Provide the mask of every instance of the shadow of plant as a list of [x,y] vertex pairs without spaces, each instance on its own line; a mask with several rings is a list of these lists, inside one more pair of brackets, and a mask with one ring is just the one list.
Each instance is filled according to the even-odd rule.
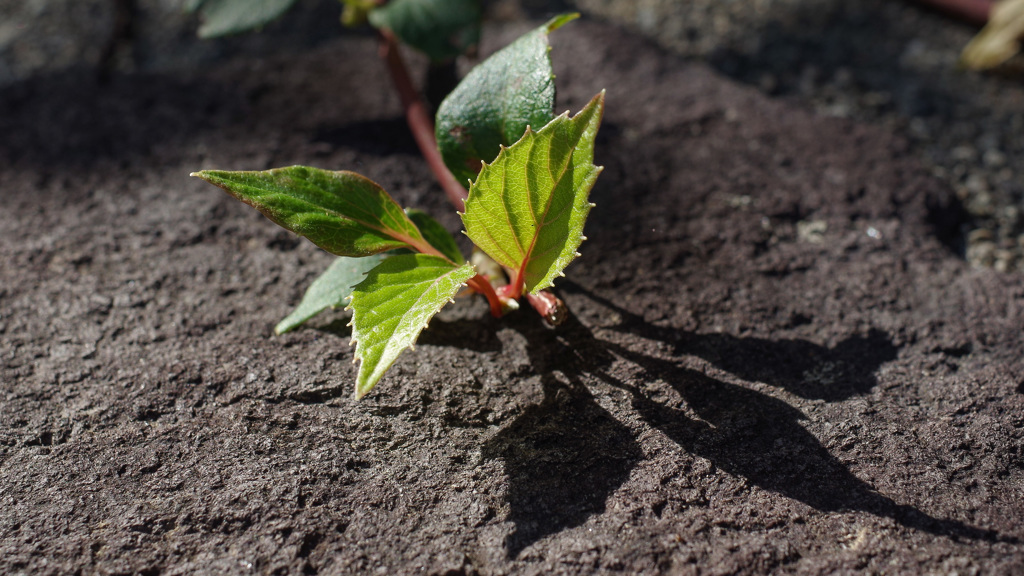
[[694,354],[745,380],[759,381],[784,389],[803,398],[838,401],[869,392],[877,383],[874,373],[881,364],[896,359],[897,349],[885,334],[872,328],[866,336],[852,335],[831,348],[826,348],[805,340],[791,339],[770,340],[758,338],[739,338],[726,334],[711,334],[691,335],[688,341],[676,346],[675,355]]
[[564,385],[549,373],[543,380],[544,398],[540,404],[530,406],[513,422],[485,445],[483,453],[486,458],[502,458],[509,480],[508,499],[510,507],[509,519],[516,526],[506,540],[508,555],[513,558],[526,547],[547,535],[581,524],[593,514],[604,512],[607,497],[627,479],[630,472],[642,456],[641,449],[629,430],[596,403],[590,392],[576,380]]
[[[516,526],[505,542],[511,558],[542,537],[584,523],[592,514],[604,512],[606,498],[625,481],[643,453],[631,432],[597,404],[581,378],[586,374],[629,393],[639,416],[689,452],[710,460],[716,467],[760,487],[804,503],[820,511],[861,511],[892,519],[906,527],[953,538],[1007,540],[994,533],[951,520],[934,518],[911,506],[898,504],[855,476],[798,422],[807,418],[798,410],[781,400],[741,386],[723,382],[682,366],[676,356],[704,352],[714,364],[719,355],[709,353],[717,343],[748,362],[721,361],[721,367],[745,379],[770,382],[810,397],[839,399],[870,390],[876,383],[872,374],[882,362],[895,357],[896,347],[880,332],[874,331],[864,338],[852,338],[831,349],[798,340],[782,341],[688,334],[646,324],[642,319],[566,281],[562,286],[586,296],[593,302],[615,311],[623,319],[614,329],[672,345],[672,359],[652,357],[598,338],[574,316],[556,331],[518,324],[525,337],[532,367],[543,376],[544,400],[528,409],[484,447],[485,458],[503,458],[509,481],[509,519]],[[677,393],[689,411],[649,398],[642,390],[609,374],[607,370],[620,357],[642,369],[649,380],[661,380]],[[829,362],[836,374],[829,382],[846,381],[840,388],[799,381],[809,366],[801,360],[786,361],[790,354],[808,354],[817,361]],[[784,368],[758,375],[763,362],[780,363]],[[860,364],[853,362],[855,352],[863,354]]]
[[910,506],[898,504],[855,476],[823,447],[820,442],[798,422],[807,419],[801,412],[781,400],[737,385],[726,383],[666,361],[644,357],[613,347],[616,351],[666,382],[677,392],[699,419],[693,419],[683,411],[650,400],[634,388],[604,377],[611,385],[618,385],[631,393],[635,407],[649,424],[659,429],[686,451],[708,459],[717,467],[731,474],[743,477],[759,487],[802,502],[820,511],[861,511],[893,519],[904,526],[943,536],[977,539],[994,538],[993,533],[950,520],[936,519]]

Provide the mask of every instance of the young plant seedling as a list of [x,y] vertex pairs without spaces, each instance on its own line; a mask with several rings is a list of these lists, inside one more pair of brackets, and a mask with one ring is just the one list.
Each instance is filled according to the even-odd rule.
[[[305,237],[324,250],[342,257],[312,286],[298,309],[278,326],[279,331],[291,330],[320,310],[348,298],[352,314],[352,336],[360,366],[355,387],[359,399],[372,389],[405,349],[412,347],[429,320],[466,287],[485,296],[495,317],[517,308],[521,296],[543,303],[553,296],[545,292],[575,257],[583,239],[584,222],[592,206],[587,199],[601,169],[593,163],[595,138],[603,116],[604,92],[597,94],[578,114],[553,117],[554,89],[546,36],[576,15],[560,16],[518,40],[476,67],[442,105],[438,113],[437,130],[441,154],[452,171],[466,177],[469,190],[461,216],[466,234],[477,248],[499,264],[507,278],[497,278],[464,259],[452,235],[426,213],[402,209],[379,185],[355,173],[296,166],[265,171],[237,172],[206,170],[192,174],[222,188],[280,225]],[[468,168],[479,165],[478,175]]]

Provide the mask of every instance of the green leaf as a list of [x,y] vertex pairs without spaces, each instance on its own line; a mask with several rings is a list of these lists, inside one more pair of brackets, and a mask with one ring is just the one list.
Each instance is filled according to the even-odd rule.
[[353,340],[356,344],[356,357],[361,362],[357,379],[356,397],[360,398],[372,389],[404,350],[413,346],[418,336],[433,316],[444,307],[476,272],[471,264],[456,265],[445,259],[419,254],[407,254],[390,257],[368,273],[365,280],[354,287],[350,307],[353,311]]
[[293,5],[296,0],[188,0],[186,10],[192,12],[199,10],[204,20],[198,31],[198,35],[203,38],[212,38],[241,32],[260,27],[279,17]]
[[356,173],[344,171],[335,172],[300,166],[263,171],[203,171],[192,174],[222,188],[240,200],[254,207],[277,224],[307,238],[323,249],[340,256],[362,257],[398,248],[410,248],[427,253],[439,253],[424,238],[418,229],[401,208],[379,185]]
[[564,113],[536,132],[528,130],[521,140],[508,148],[504,148],[493,163],[485,166],[470,189],[462,219],[469,237],[482,250],[504,267],[513,271],[513,285],[531,293],[547,288],[577,254],[576,250],[584,239],[582,234],[584,223],[592,205],[588,201],[589,193],[602,169],[592,164],[595,138],[603,113],[604,91],[573,118]]
[[404,43],[421,51],[434,60],[442,60],[459,56],[479,42],[481,14],[480,0],[392,0],[385,5],[370,12],[369,21],[375,27],[389,29]]
[[280,335],[293,330],[326,309],[345,306],[354,286],[363,280],[366,273],[379,264],[385,257],[383,254],[360,258],[338,257],[307,289],[299,305],[285,318],[279,322],[275,328],[275,332]]
[[1024,0],[1004,0],[994,4],[990,11],[988,23],[968,44],[962,52],[960,61],[962,65],[975,70],[984,70],[996,67],[1021,51],[1021,40],[1024,36]]
[[546,24],[526,34],[473,69],[441,104],[436,117],[436,138],[445,163],[460,182],[467,183],[476,178],[481,161],[490,162],[497,156],[502,145],[508,146],[520,139],[528,126],[542,127],[552,120],[555,97],[555,86],[549,53],[548,34],[579,15],[568,14],[554,18]]
[[377,4],[376,0],[341,0],[344,6],[341,20],[343,25],[350,28],[353,28],[366,23],[368,14],[373,10],[377,8]]
[[423,236],[429,243],[454,262],[461,265],[465,260],[452,234],[433,218],[423,211],[412,209],[406,209],[407,216],[416,224]]

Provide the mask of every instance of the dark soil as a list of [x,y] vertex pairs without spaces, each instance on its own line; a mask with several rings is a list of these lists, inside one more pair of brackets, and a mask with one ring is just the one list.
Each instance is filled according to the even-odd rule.
[[961,50],[981,28],[925,7],[933,2],[878,0],[685,0],[573,0],[578,7],[638,30],[679,55],[700,59],[724,75],[753,86],[777,99],[794,100],[826,116],[850,118],[882,126],[907,139],[911,150],[937,178],[950,184],[969,216],[958,248],[971,264],[1024,273],[1024,116],[1024,54],[987,73],[972,73],[957,65]]
[[[332,313],[292,335],[273,337],[272,329],[331,258],[187,173],[200,168],[259,169],[296,163],[357,170],[380,182],[404,204],[425,207],[454,230],[459,223],[417,155],[369,38],[341,38],[291,61],[236,59],[203,74],[122,75],[102,85],[76,73],[36,79],[0,91],[0,558],[0,572],[41,574],[346,573],[506,574],[851,572],[1020,574],[1024,569],[1024,286],[1021,275],[971,268],[947,244],[963,219],[954,195],[890,132],[780,103],[610,27],[580,21],[554,35],[562,108],[578,108],[601,87],[608,87],[608,110],[597,157],[607,168],[596,189],[584,254],[558,289],[576,314],[565,326],[549,330],[529,309],[495,322],[481,300],[463,300],[442,315],[366,400],[351,399],[355,370],[343,313]],[[490,50],[524,30],[507,26],[487,33]]]

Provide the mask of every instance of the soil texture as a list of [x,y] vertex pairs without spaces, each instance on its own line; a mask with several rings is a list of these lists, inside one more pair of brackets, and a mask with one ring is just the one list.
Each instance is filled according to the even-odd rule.
[[[607,25],[582,21],[552,35],[562,109],[578,109],[602,87],[609,90],[596,161],[607,168],[596,186],[583,254],[556,288],[574,312],[567,325],[550,330],[528,309],[497,322],[480,299],[461,300],[439,317],[368,398],[352,400],[354,370],[344,312],[333,312],[282,338],[271,331],[332,258],[188,173],[202,168],[259,169],[295,164],[360,171],[385,186],[401,203],[426,209],[455,231],[460,223],[419,157],[369,37],[342,37],[290,60],[237,58],[201,73],[114,75],[102,84],[76,71],[29,80],[0,90],[0,519],[0,572],[11,574],[321,573],[326,574],[722,574],[870,572],[1019,574],[1024,572],[1024,288],[1021,275],[971,267],[950,247],[965,217],[952,189],[922,165],[905,140],[891,132],[778,101]],[[486,31],[486,54],[529,28],[507,24]]]

